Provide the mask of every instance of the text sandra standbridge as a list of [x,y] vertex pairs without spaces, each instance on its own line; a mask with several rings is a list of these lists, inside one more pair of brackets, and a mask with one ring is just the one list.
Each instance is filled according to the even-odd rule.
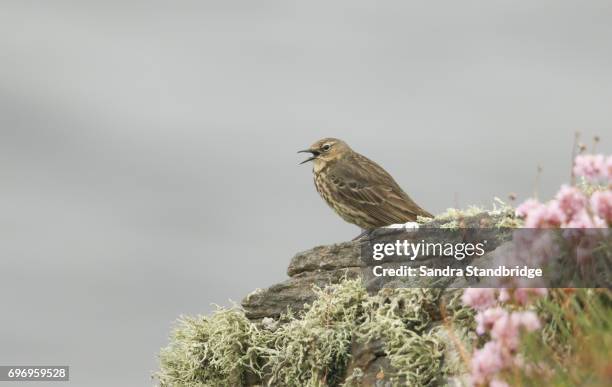
[[531,268],[527,266],[517,266],[510,268],[505,266],[501,266],[494,268],[480,268],[473,266],[467,266],[464,268],[453,268],[449,266],[442,268],[433,268],[423,265],[416,267],[403,265],[395,268],[386,268],[382,266],[374,266],[372,270],[373,274],[377,277],[471,277],[516,277],[532,279],[538,277],[542,277],[543,273],[541,268]]

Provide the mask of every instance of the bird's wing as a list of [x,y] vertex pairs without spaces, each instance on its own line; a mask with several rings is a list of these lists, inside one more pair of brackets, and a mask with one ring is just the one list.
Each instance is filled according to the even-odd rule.
[[382,225],[386,225],[416,220],[416,216],[431,216],[428,212],[422,209],[407,195],[384,169],[372,161],[361,155],[357,155],[353,163],[343,163],[344,166],[339,166],[331,172],[330,180],[335,187],[337,193],[347,201],[353,203],[355,207],[363,211],[378,223]]

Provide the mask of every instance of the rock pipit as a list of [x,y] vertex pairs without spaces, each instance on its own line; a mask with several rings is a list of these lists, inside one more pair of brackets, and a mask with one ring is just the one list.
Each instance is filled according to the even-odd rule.
[[330,207],[346,221],[356,225],[365,231],[370,231],[376,228],[397,224],[416,221],[417,216],[432,217],[430,213],[420,207],[404,192],[390,175],[379,165],[362,155],[352,150],[344,141],[334,138],[325,138],[316,142],[308,149],[299,152],[312,153],[311,157],[301,163],[313,161],[314,182],[317,190]]

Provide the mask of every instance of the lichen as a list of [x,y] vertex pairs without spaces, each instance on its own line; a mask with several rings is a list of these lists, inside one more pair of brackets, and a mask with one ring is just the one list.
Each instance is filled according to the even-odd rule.
[[440,289],[434,289],[414,288],[416,289],[382,289],[377,296],[371,298],[366,306],[366,318],[358,330],[360,337],[363,341],[378,339],[382,339],[385,352],[395,372],[391,376],[392,382],[415,386],[426,386],[432,384],[440,377],[443,343],[430,330],[433,314],[437,312],[439,298],[441,293]]
[[469,206],[467,209],[447,208],[446,211],[440,214],[436,215],[435,219],[440,221],[451,220],[455,220],[471,216],[477,215],[487,211],[483,208],[478,206]]
[[523,227],[524,223],[523,220],[518,218],[514,216],[504,216],[497,222],[495,226],[498,228],[519,228]]
[[364,373],[362,369],[358,367],[355,367],[352,373],[345,380],[343,386],[344,387],[359,386],[362,382],[364,377]]
[[514,208],[507,203],[496,197],[492,204],[492,208],[488,210],[482,207],[476,206],[470,206],[466,209],[449,208],[444,212],[435,217],[435,221],[441,221],[439,228],[455,230],[464,227],[464,219],[474,217],[482,214],[486,214],[495,218],[497,223],[489,226],[499,228],[514,228],[521,227],[523,223],[521,219],[516,218]]
[[[355,369],[351,375],[345,375],[353,341],[381,340],[392,369],[384,377],[396,384],[401,382],[414,386],[425,386],[434,384],[444,376],[443,355],[446,341],[432,321],[440,319],[439,303],[442,291],[438,289],[385,289],[369,296],[360,279],[344,279],[340,283],[323,288],[314,288],[316,299],[299,314],[288,312],[276,322],[255,323],[248,320],[239,308],[219,309],[209,317],[181,318],[171,337],[169,346],[160,352],[160,371],[155,374],[161,386],[191,387],[258,384],[293,386],[326,386],[349,385],[363,377],[363,371]],[[453,306],[448,312],[459,315]]]
[[417,223],[422,224],[432,221],[435,218],[431,217],[427,217],[418,215],[416,221]]
[[216,386],[225,384],[238,385],[242,383],[244,368],[258,370],[254,363],[253,353],[246,350],[252,345],[253,338],[258,336],[256,326],[249,321],[240,310],[235,308],[227,309],[220,308],[209,317],[202,316],[192,317],[180,317],[171,337],[171,344],[160,352],[160,371],[155,374],[161,386],[184,387]]
[[368,295],[359,280],[347,280],[323,289],[315,287],[316,299],[312,305],[308,305],[300,318],[290,318],[288,322],[280,326],[271,336],[268,341],[269,347],[265,359],[271,376],[268,383],[272,385],[306,386],[337,385],[342,379],[349,357],[352,335],[363,311],[362,306]]

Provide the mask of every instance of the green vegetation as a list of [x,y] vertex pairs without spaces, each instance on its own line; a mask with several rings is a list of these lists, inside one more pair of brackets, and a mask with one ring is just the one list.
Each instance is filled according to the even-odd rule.
[[511,385],[532,386],[545,385],[559,387],[566,387],[579,385],[598,386],[609,386],[612,379],[612,333],[612,292],[608,289],[555,289],[548,297],[538,301],[537,310],[544,323],[542,331],[529,335],[523,342],[521,351],[525,356],[525,363],[530,365],[508,375],[506,379]]

